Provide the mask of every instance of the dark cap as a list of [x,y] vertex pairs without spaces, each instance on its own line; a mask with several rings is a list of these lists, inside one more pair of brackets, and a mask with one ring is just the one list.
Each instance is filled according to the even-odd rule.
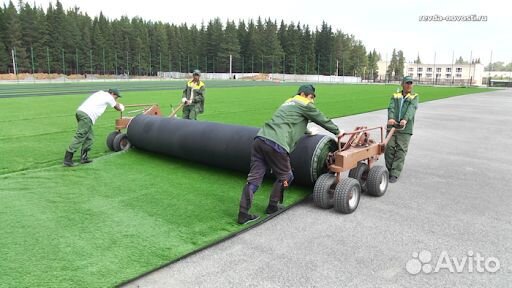
[[314,86],[310,84],[306,84],[299,87],[299,89],[297,93],[298,94],[304,93],[306,96],[311,94],[315,96],[316,98],[315,90]]
[[410,76],[405,76],[404,78],[403,76],[402,83],[402,84],[407,82],[411,82],[414,83],[413,78]]
[[116,95],[119,97],[121,97],[119,89],[115,88],[112,88],[108,90],[108,93]]
[[200,70],[196,69],[197,70],[194,70],[192,74],[195,75],[200,76],[201,74]]

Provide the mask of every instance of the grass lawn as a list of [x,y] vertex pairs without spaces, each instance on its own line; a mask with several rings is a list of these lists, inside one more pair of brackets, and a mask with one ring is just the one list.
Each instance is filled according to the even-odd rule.
[[[92,164],[69,168],[61,167],[62,159],[76,128],[74,111],[88,94],[0,98],[0,228],[0,287],[98,287],[113,286],[213,242],[241,229],[235,222],[240,194],[246,174],[215,169],[198,164],[135,150],[117,153],[110,153],[105,143],[106,135],[113,131],[114,121],[119,113],[109,109],[94,125],[96,140],[91,156],[96,159]],[[235,87],[212,87],[207,90],[206,112],[198,118],[203,120],[259,127],[286,98],[293,96],[298,86],[273,86]],[[397,87],[392,85],[317,85],[317,106],[331,118],[386,108],[390,97]],[[121,103],[159,103],[165,115],[170,111],[169,105],[179,103],[181,95],[179,90],[152,90],[148,88],[144,91],[125,91]],[[458,95],[487,91],[474,88],[451,88],[417,87],[421,102]],[[255,197],[254,212],[263,215],[272,181],[268,180]],[[292,204],[307,196],[311,189],[293,186],[286,194],[286,204]],[[123,83],[116,83],[117,87],[123,91]],[[348,131],[354,127],[341,127]]]

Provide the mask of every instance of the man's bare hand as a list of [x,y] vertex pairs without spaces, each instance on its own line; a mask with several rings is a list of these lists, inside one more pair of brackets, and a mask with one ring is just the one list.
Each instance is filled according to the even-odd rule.
[[407,120],[401,120],[400,122],[400,126],[406,126],[407,122]]
[[393,119],[389,119],[387,123],[388,123],[388,125],[392,126],[396,124],[396,121]]

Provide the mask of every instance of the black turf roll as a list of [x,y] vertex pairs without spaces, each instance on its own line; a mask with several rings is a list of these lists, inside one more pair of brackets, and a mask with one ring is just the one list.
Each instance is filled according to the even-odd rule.
[[[247,173],[250,168],[250,157],[252,142],[260,128],[199,121],[187,120],[175,118],[167,118],[145,115],[137,115],[130,123],[127,130],[128,138],[132,145],[139,149],[163,154],[215,167],[229,169]],[[335,150],[335,143],[333,139],[326,136],[314,135],[316,136],[304,136],[299,142],[296,148],[291,154],[291,163],[295,178],[294,183],[312,186],[320,174],[326,171],[325,160],[328,152]]]

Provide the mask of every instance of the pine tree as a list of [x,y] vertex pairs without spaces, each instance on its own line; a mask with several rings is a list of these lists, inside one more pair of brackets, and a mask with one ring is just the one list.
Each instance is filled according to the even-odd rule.
[[403,75],[405,59],[404,55],[402,50],[399,50],[397,54],[397,63],[394,72],[395,80],[400,80],[402,79],[404,75]]
[[241,62],[240,57],[240,45],[238,40],[237,29],[236,24],[232,21],[227,20],[226,27],[224,33],[224,39],[220,45],[220,49],[218,54],[219,64],[220,67],[225,67],[224,72],[229,72],[229,60],[230,54],[232,57],[233,67],[242,67],[238,64]]
[[398,64],[398,61],[396,51],[397,50],[393,49],[391,60],[386,72],[387,79],[390,80],[394,79],[394,73]]

